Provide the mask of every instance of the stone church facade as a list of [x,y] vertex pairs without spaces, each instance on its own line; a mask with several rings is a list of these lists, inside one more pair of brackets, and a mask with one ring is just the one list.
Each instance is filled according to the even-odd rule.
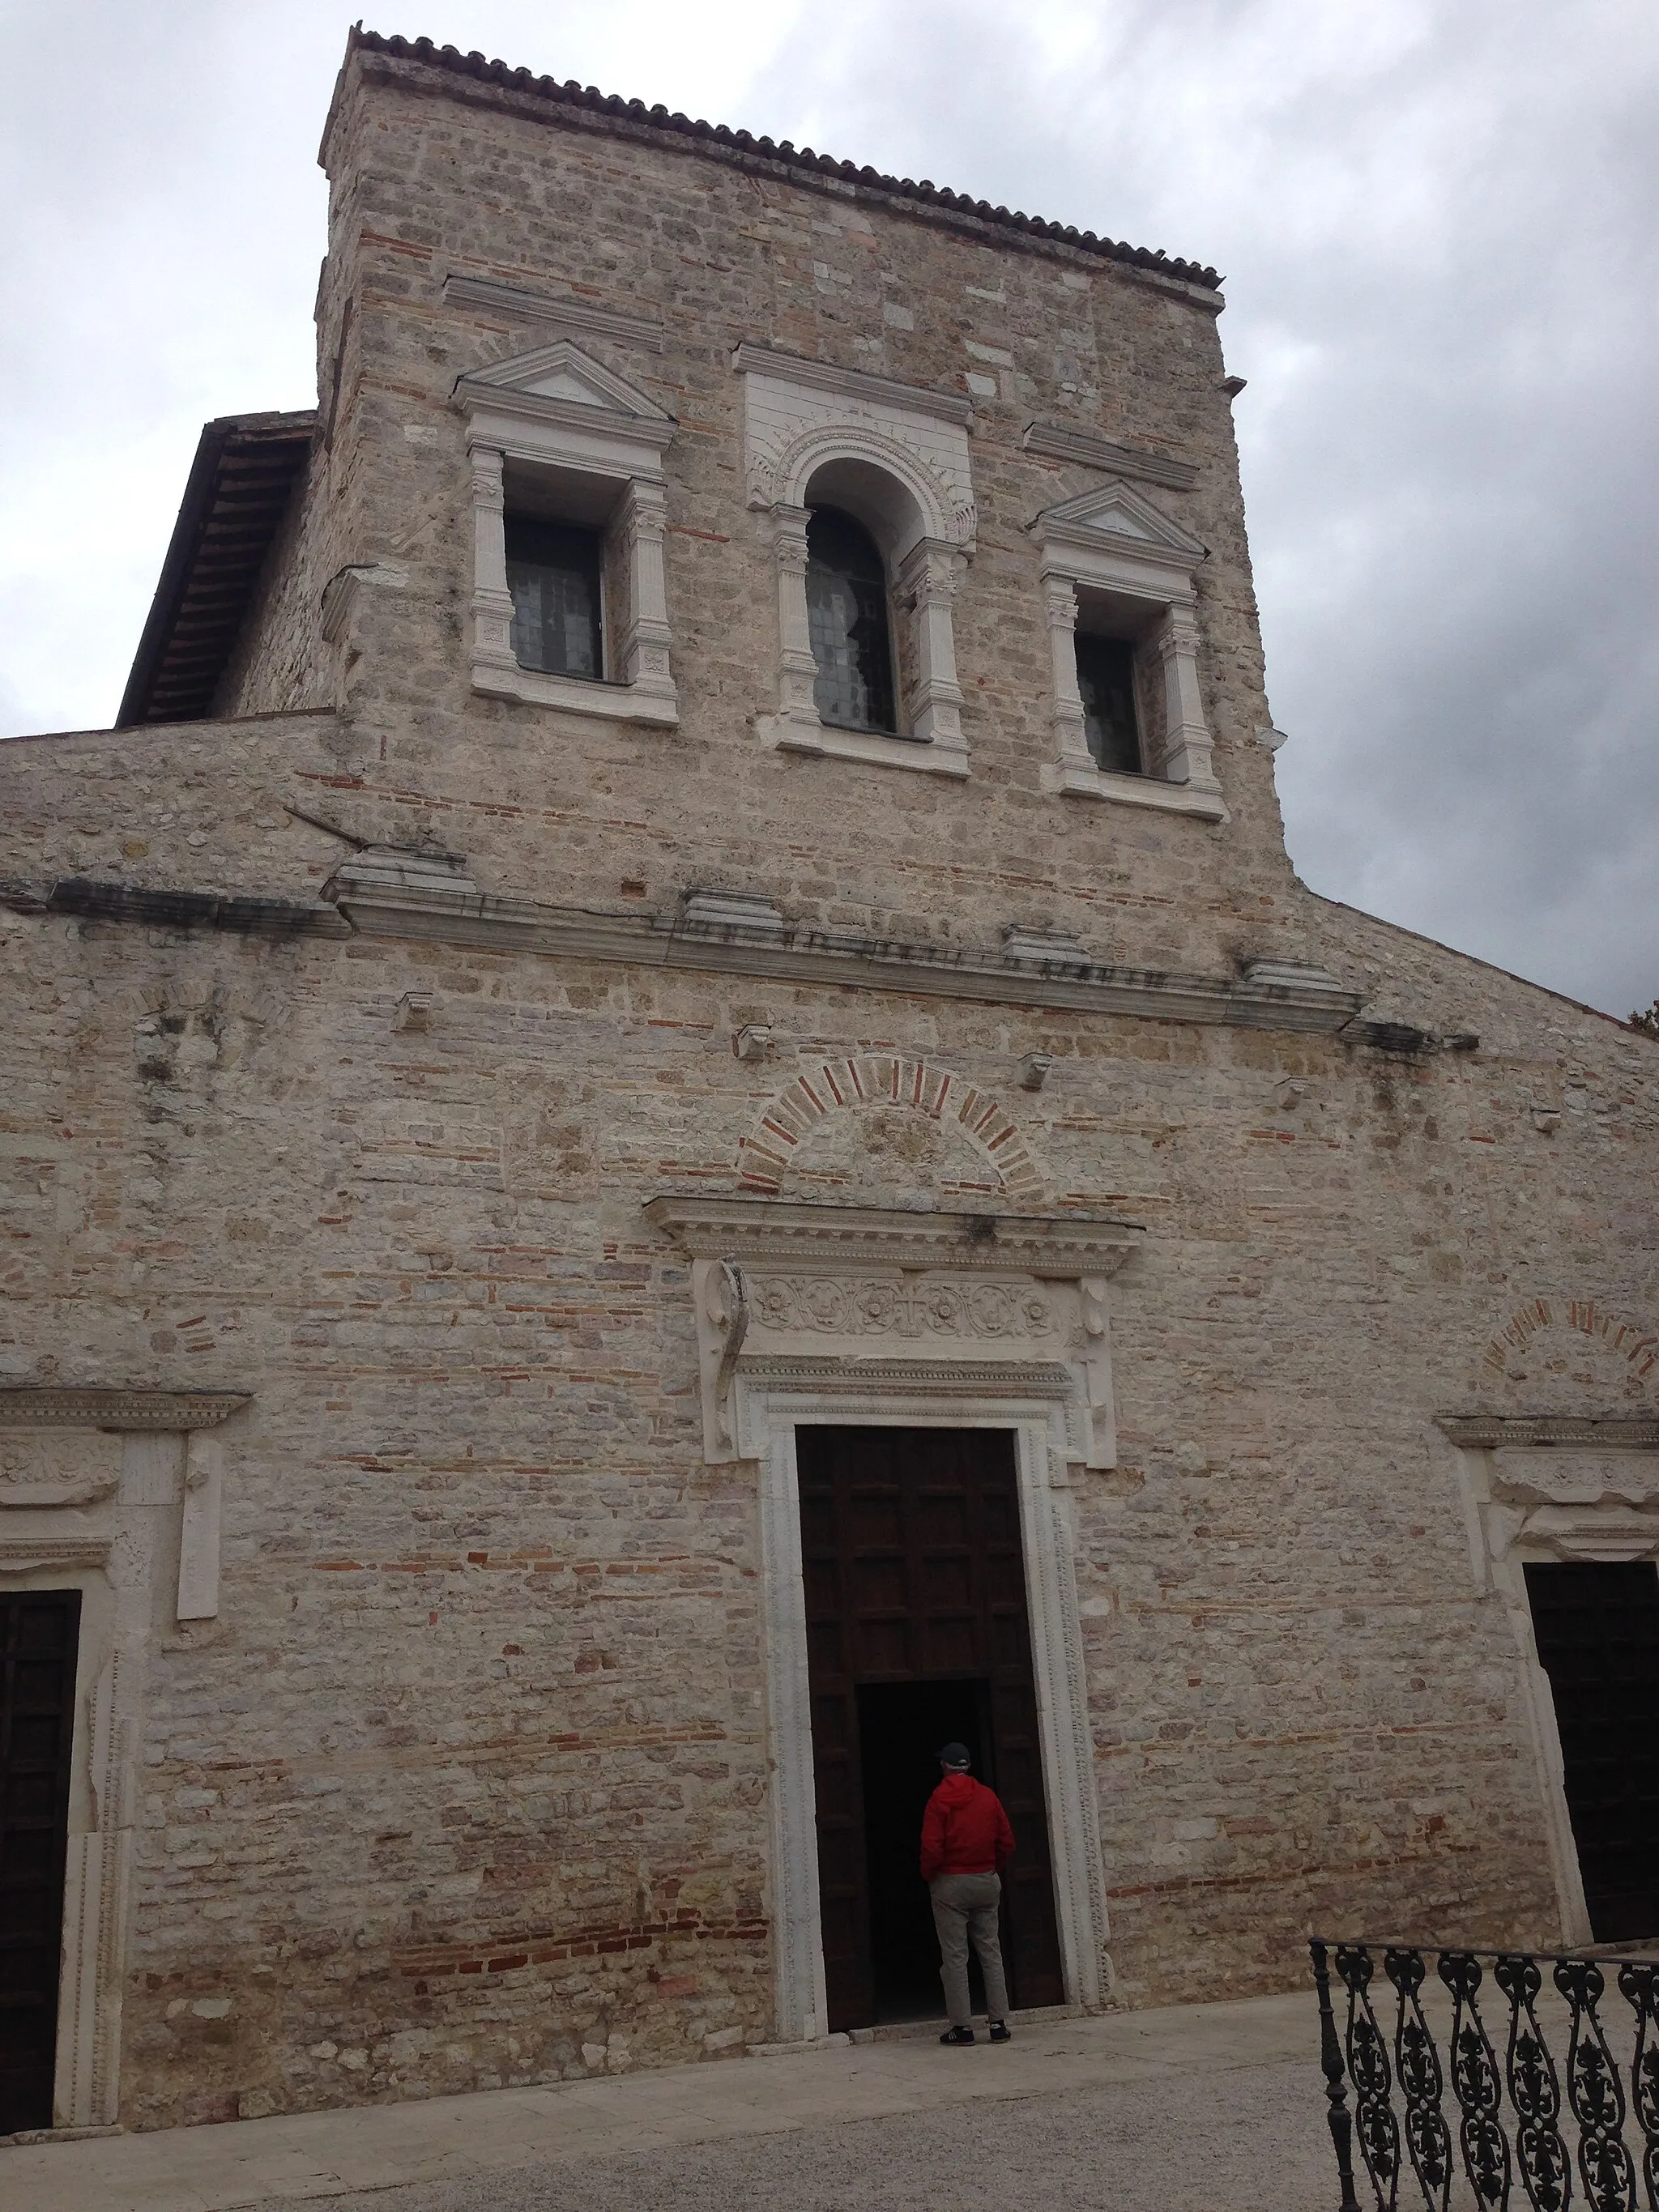
[[860,2027],[904,2008],[891,1845],[941,1727],[974,1735],[1023,1832],[1010,1905],[1018,2002],[1146,2005],[1291,1985],[1310,1930],[1580,1942],[1632,1913],[1574,1802],[1528,1567],[1647,1572],[1659,1551],[1654,1044],[1613,1021],[1306,890],[1284,848],[1212,271],[447,52],[354,33],[322,143],[331,194],[315,410],[209,425],[117,728],[15,741],[2,752],[7,1068],[0,1579],[15,1785],[0,1867],[34,2040],[3,2053],[11,2127],[171,2124],[647,2067]]

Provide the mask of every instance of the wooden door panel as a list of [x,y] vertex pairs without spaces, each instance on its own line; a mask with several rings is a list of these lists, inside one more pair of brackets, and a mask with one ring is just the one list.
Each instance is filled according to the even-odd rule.
[[802,1429],[798,1438],[825,1957],[831,2029],[870,2024],[875,2015],[857,1694],[860,1684],[979,1681],[989,1739],[981,1774],[1003,1797],[1019,1843],[1005,1884],[1005,1956],[1016,2004],[1058,2002],[1062,1993],[1024,1589],[1018,1503],[1011,1437],[993,1431]]

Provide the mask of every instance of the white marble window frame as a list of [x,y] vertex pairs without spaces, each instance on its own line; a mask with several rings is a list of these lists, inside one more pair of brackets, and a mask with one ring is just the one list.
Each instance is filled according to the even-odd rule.
[[[1042,590],[1051,649],[1055,757],[1043,769],[1042,787],[1051,792],[1224,823],[1230,817],[1213,768],[1212,739],[1204,715],[1198,665],[1199,630],[1194,563],[1177,554],[1126,539],[1107,544],[1102,532],[1054,527],[1040,538]],[[1164,711],[1163,754],[1155,769],[1139,775],[1103,769],[1088,749],[1077,670],[1076,641],[1081,592],[1094,592],[1135,609],[1145,633],[1135,643],[1137,664],[1153,665],[1161,684]]]
[[[608,410],[550,402],[537,395],[492,390],[483,397],[463,387],[473,520],[473,587],[471,603],[470,663],[472,687],[482,694],[608,720],[673,729],[680,721],[665,580],[666,494],[660,459],[676,426]],[[512,645],[513,606],[506,570],[506,471],[508,462],[525,469],[591,477],[615,500],[608,535],[620,541],[629,580],[629,605],[620,638],[605,640],[606,662],[619,672],[614,680],[592,680],[523,667]]]
[[[776,710],[756,721],[762,741],[774,750],[960,779],[969,774],[954,633],[954,603],[975,539],[967,433],[972,404],[961,397],[745,344],[738,348],[733,364],[744,381],[744,438],[749,506],[760,515],[775,571],[779,622]],[[895,622],[908,628],[899,676],[904,735],[850,730],[823,721],[817,706],[805,591],[807,489],[818,472],[839,462],[885,484],[884,514],[858,518],[873,531],[886,565]]]

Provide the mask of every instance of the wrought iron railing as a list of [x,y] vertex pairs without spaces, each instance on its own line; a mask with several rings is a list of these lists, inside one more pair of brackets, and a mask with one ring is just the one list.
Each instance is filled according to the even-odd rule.
[[[1403,2185],[1410,2205],[1413,2184],[1431,2212],[1470,2203],[1482,2212],[1566,2212],[1581,2201],[1590,2212],[1659,2212],[1659,1957],[1613,1954],[1540,1954],[1316,1940],[1310,1945],[1318,1993],[1329,2123],[1341,2184],[1341,2212],[1356,2212],[1354,2140],[1381,2212],[1397,2212]],[[1341,1993],[1333,2007],[1332,1960]]]

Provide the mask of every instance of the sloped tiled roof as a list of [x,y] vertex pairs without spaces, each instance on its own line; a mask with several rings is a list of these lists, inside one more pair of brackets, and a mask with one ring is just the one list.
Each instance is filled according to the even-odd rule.
[[270,548],[286,514],[295,484],[304,468],[318,421],[314,410],[221,417],[204,426],[115,726],[196,720],[210,716],[220,679],[237,645]]
[[1208,289],[1218,289],[1221,280],[1214,269],[1016,211],[921,181],[897,178],[792,144],[711,124],[653,106],[517,68],[423,38],[412,40],[353,29],[348,47],[415,62],[544,101],[554,106],[587,111],[776,165],[806,178],[832,177],[910,203],[948,210],[1023,235],[1054,240],[1112,261],[1151,270]]

